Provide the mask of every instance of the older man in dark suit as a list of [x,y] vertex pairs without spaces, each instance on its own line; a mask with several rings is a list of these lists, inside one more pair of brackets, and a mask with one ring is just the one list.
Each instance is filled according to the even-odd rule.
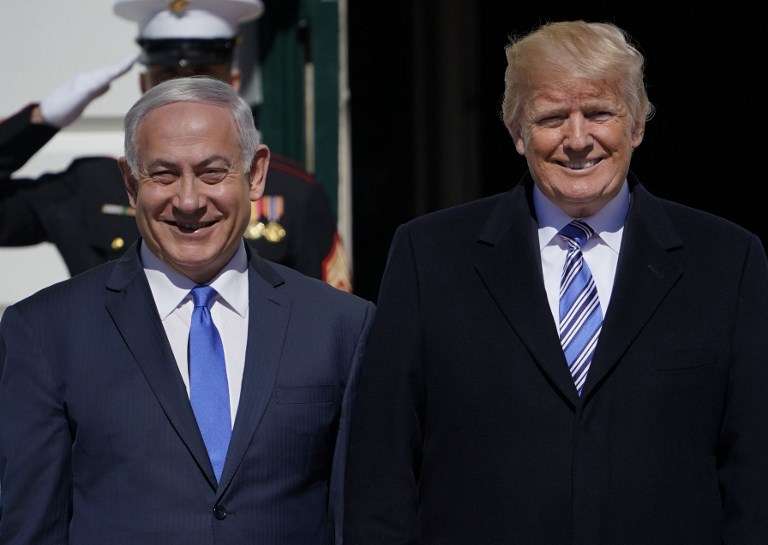
[[262,197],[270,152],[259,140],[248,105],[227,84],[207,78],[185,78],[162,83],[143,96],[126,116],[126,160],[120,162],[142,239],[124,257],[45,290],[7,309],[0,328],[0,540],[3,545],[95,545],[330,544],[340,523],[349,384],[360,359],[373,305],[248,252],[242,236],[250,217],[251,203]]
[[415,544],[428,545],[739,545],[768,543],[768,271],[762,245],[754,235],[721,219],[652,196],[628,171],[633,150],[640,144],[650,107],[643,84],[643,58],[615,25],[566,21],[547,25],[509,45],[503,117],[517,150],[528,160],[529,176],[507,193],[422,217],[400,228],[393,243],[354,408],[347,477],[345,545]]

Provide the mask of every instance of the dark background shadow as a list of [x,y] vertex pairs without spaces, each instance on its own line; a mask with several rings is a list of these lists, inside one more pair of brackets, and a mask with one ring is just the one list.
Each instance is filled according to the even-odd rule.
[[632,169],[653,193],[731,219],[768,240],[768,226],[762,204],[764,128],[768,127],[768,112],[762,80],[768,23],[756,14],[739,11],[688,9],[675,14],[639,10],[633,15],[613,15],[607,10],[616,3],[596,3],[605,13],[586,14],[575,10],[554,11],[547,15],[519,14],[519,2],[490,8],[490,3],[456,0],[413,2],[397,0],[388,3],[382,16],[382,4],[351,2],[349,32],[354,192],[354,253],[356,293],[375,300],[390,241],[397,225],[424,213],[509,189],[526,169],[524,160],[518,156],[498,115],[503,88],[504,50],[509,35],[524,34],[546,21],[577,19],[612,22],[625,29],[645,56],[648,93],[657,111],[647,126],[645,139],[633,158]]

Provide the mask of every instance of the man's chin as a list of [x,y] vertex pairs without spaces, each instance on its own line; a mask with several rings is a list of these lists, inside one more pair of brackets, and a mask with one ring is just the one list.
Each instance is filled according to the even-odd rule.
[[221,253],[216,255],[176,256],[174,257],[168,256],[167,263],[175,270],[190,279],[198,283],[205,283],[212,279],[221,270],[228,260]]
[[612,198],[600,192],[589,191],[579,192],[574,192],[558,193],[553,201],[558,207],[570,216],[578,218],[583,217],[588,217],[595,214],[598,211]]

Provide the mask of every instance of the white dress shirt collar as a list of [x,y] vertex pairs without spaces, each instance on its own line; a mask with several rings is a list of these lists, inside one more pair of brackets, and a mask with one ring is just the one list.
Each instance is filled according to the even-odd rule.
[[[630,196],[626,180],[622,185],[618,194],[614,197],[594,215],[586,218],[580,218],[588,224],[600,238],[615,254],[619,253],[623,228],[630,205]],[[574,219],[570,217],[541,192],[539,188],[534,183],[533,199],[534,208],[539,226],[538,233],[540,248],[543,248],[551,243],[560,230]]]
[[[161,260],[142,242],[140,249],[140,254],[144,268],[161,320],[165,320],[189,295],[191,290],[198,284],[180,273]],[[244,244],[242,241],[235,254],[216,276],[208,285],[214,288],[218,295],[218,300],[224,303],[242,317],[247,316],[248,302],[248,285],[247,276],[248,260]]]

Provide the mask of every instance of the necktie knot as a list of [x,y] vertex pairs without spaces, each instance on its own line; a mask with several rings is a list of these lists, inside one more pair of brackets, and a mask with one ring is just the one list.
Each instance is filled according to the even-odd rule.
[[586,242],[595,234],[593,229],[586,223],[580,220],[573,220],[560,230],[558,234],[566,240],[572,247],[581,249]]
[[204,307],[209,308],[213,300],[217,293],[215,289],[207,285],[199,285],[192,289],[191,292],[195,308]]

